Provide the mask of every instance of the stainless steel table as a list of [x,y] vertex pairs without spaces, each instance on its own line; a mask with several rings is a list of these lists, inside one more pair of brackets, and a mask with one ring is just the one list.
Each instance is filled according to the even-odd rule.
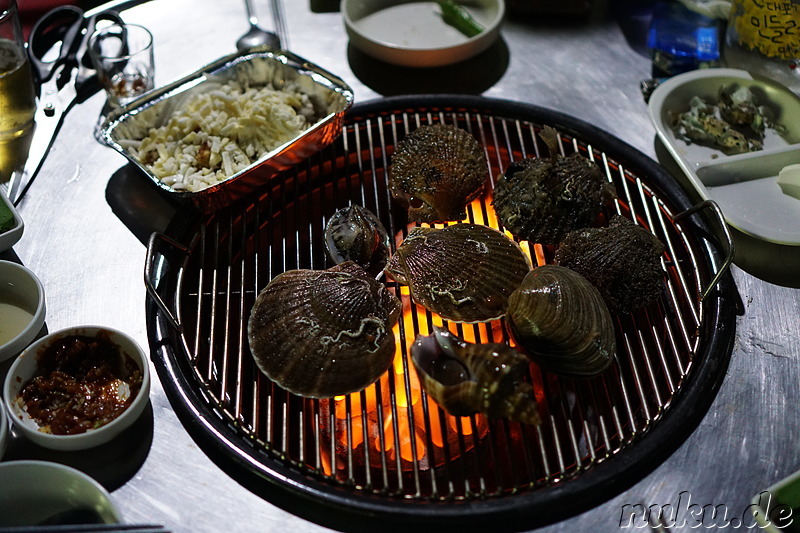
[[[725,505],[731,516],[742,517],[754,494],[800,468],[800,423],[795,412],[800,400],[800,353],[800,291],[763,281],[734,266],[733,271],[745,312],[738,318],[736,342],[727,376],[712,407],[688,440],[659,467],[630,489],[587,512],[541,529],[548,532],[617,531],[625,504],[678,505],[681,495],[700,505]],[[420,72],[411,77],[370,60],[350,49],[341,18],[337,12],[313,13],[305,0],[283,1],[290,50],[342,76],[354,88],[357,103],[396,93],[467,92],[531,103],[576,116],[616,136],[656,159],[655,132],[648,118],[638,83],[650,73],[650,61],[632,49],[615,23],[607,20],[557,24],[508,20],[492,53],[491,68],[478,72],[452,67],[443,72]],[[147,231],[166,227],[171,213],[161,205],[129,205],[137,201],[119,172],[126,160],[93,140],[93,129],[105,101],[100,93],[70,112],[41,172],[19,207],[27,228],[13,252],[42,279],[47,295],[47,326],[50,331],[77,324],[101,324],[124,330],[147,347],[144,285],[142,279]],[[150,438],[122,456],[60,455],[60,460],[86,468],[112,488],[112,496],[126,522],[160,522],[175,531],[272,531],[375,530],[369,522],[341,524],[299,510],[280,496],[264,499],[238,484],[201,451],[180,423],[156,378],[151,395],[152,410],[139,425]],[[125,20],[145,24],[155,35],[157,84],[165,84],[235,49],[234,42],[247,28],[243,2],[230,0],[155,0],[131,7],[123,3]],[[16,439],[5,459],[49,456]],[[263,26],[271,26],[267,3],[261,0],[258,7]],[[95,463],[107,464],[113,472],[97,470]]]

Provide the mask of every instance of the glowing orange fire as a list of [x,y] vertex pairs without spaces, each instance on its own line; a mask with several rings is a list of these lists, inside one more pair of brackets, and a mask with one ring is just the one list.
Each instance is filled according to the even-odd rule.
[[[404,470],[413,465],[421,469],[432,468],[454,457],[454,451],[464,453],[488,432],[489,423],[481,414],[470,417],[455,417],[444,412],[429,398],[423,395],[417,375],[407,354],[416,334],[431,335],[430,326],[447,327],[468,342],[499,342],[506,339],[500,320],[456,329],[456,324],[445,324],[441,317],[431,312],[431,325],[426,319],[428,311],[412,302],[408,287],[401,286],[398,295],[403,304],[402,323],[395,326],[396,352],[391,369],[380,380],[363,391],[321,402],[320,422],[324,432],[333,434],[336,448],[335,458],[330,458],[329,450],[323,449],[323,470],[326,475],[345,469],[349,459],[344,459],[348,451],[371,466],[395,465]],[[497,228],[499,224],[490,199],[485,197],[474,201],[468,208],[470,214],[467,221]],[[525,241],[520,246],[529,257],[535,257],[534,264],[545,264],[544,251],[540,245],[531,246]],[[401,331],[405,332],[405,338],[401,338]],[[404,237],[400,233],[398,243]]]

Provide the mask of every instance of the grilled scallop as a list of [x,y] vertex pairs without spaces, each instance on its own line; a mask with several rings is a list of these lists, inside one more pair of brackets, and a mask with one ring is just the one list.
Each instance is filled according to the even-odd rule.
[[463,223],[449,226],[443,229],[419,227],[411,230],[389,261],[386,270],[396,281],[408,285],[413,299],[419,304],[449,320],[469,323],[493,320],[505,314],[509,296],[517,287],[531,268],[529,260],[518,244],[497,230],[481,225]]
[[483,148],[471,134],[453,125],[434,124],[421,126],[399,142],[392,156],[389,171],[389,185],[393,197],[407,209],[411,221],[426,223],[463,220],[466,216],[466,205],[480,195],[488,176],[488,165]]
[[556,131],[546,126],[541,135],[549,147],[550,158],[530,158],[512,163],[498,181],[493,192],[493,204],[500,222],[517,238],[543,244],[557,244],[568,231],[593,225],[608,198],[613,197],[613,188],[605,179],[599,167],[593,162],[576,153],[564,158],[558,153]]
[[248,323],[249,344],[257,366],[267,377],[286,390],[304,397],[325,398],[359,391],[373,383],[389,368],[395,352],[395,337],[392,328],[399,318],[401,304],[396,297],[355,263],[348,261],[327,270],[291,270],[278,275],[258,295]]
[[664,273],[661,263],[664,246],[656,236],[624,217],[616,215],[607,227],[578,230],[569,233],[560,244],[555,254],[556,263],[576,271],[597,287],[612,313],[624,314],[654,302],[664,289]]

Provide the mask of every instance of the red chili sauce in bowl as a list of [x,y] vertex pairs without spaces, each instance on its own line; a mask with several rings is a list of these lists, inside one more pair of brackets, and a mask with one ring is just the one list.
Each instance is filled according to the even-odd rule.
[[142,373],[137,364],[112,341],[109,335],[102,332],[96,336],[71,335],[58,340],[37,355],[38,374],[26,383],[20,391],[18,399],[30,417],[38,423],[41,431],[58,435],[68,435],[77,434],[101,427],[118,417],[134,400],[142,385]]

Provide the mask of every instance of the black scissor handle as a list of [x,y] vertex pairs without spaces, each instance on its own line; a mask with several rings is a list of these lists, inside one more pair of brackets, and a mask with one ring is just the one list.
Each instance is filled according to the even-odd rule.
[[[49,11],[36,22],[31,31],[28,41],[28,53],[35,76],[39,83],[47,81],[59,65],[75,57],[82,40],[85,19],[83,10],[74,6],[60,6]],[[50,57],[49,52],[58,44],[58,52],[54,57]]]

